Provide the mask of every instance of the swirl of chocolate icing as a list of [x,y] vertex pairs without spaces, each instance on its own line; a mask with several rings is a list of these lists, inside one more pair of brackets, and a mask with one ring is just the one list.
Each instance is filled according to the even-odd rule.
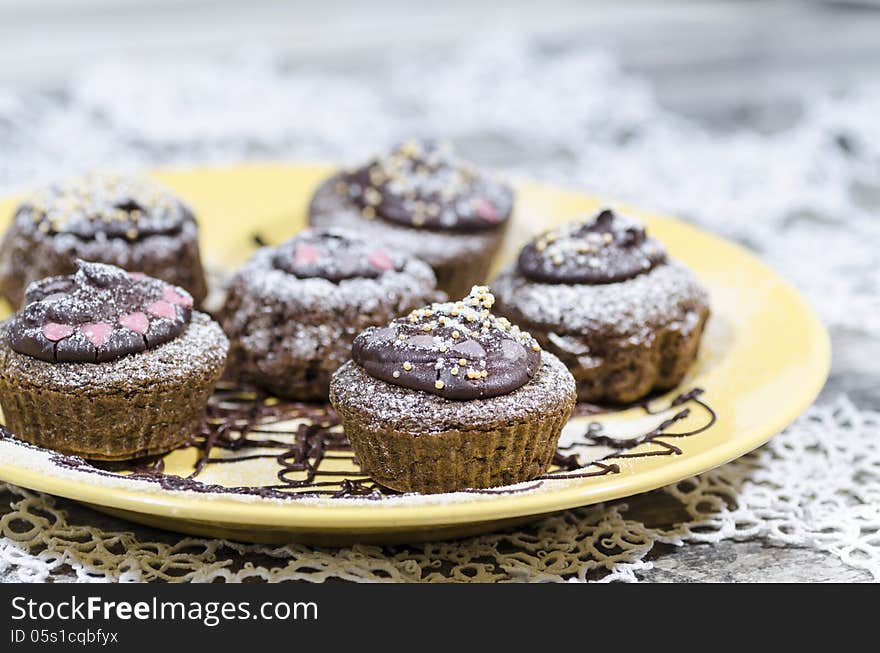
[[394,148],[389,154],[379,157],[343,176],[337,186],[338,192],[349,197],[361,210],[363,217],[370,219],[377,217],[408,227],[468,232],[480,231],[497,227],[509,218],[513,204],[513,192],[508,185],[479,171],[471,164],[456,157],[448,144],[431,141],[408,140]]
[[519,273],[531,280],[543,283],[576,284],[600,284],[624,281],[649,271],[666,261],[665,248],[657,241],[647,237],[643,225],[630,218],[624,217],[610,209],[604,209],[594,217],[572,223],[547,232],[528,243],[521,251],[517,265]]
[[8,333],[10,347],[17,352],[52,363],[73,362],[106,362],[155,347],[176,337],[182,332],[191,319],[193,300],[183,289],[140,273],[129,273],[115,266],[78,260],[76,274],[48,278],[31,284],[27,290],[24,308],[13,317]]
[[16,213],[16,219],[32,221],[36,229],[47,235],[69,234],[83,240],[91,240],[100,237],[126,239],[132,241],[154,235],[171,235],[179,233],[185,223],[195,221],[192,211],[171,192],[158,183],[145,178],[95,173],[63,183],[58,183],[36,192],[22,202]]
[[541,362],[540,347],[536,340],[503,317],[496,317],[490,311],[495,299],[486,286],[474,286],[470,294],[461,301],[433,304],[425,308],[414,310],[407,316],[395,319],[387,327],[371,327],[357,336],[352,347],[352,359],[373,377],[403,387],[430,392],[448,399],[463,400],[492,397],[507,394],[526,384],[535,374]]
[[301,278],[322,278],[335,283],[344,280],[354,278],[375,278],[388,271],[403,269],[404,262],[400,257],[393,255],[384,248],[375,246],[344,232],[336,230],[310,230],[301,232],[278,247],[273,258],[273,264],[275,268]]

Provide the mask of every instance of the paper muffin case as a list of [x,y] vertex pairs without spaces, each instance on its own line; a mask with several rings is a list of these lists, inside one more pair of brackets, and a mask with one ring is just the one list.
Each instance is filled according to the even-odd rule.
[[691,313],[679,323],[689,324],[687,328],[680,326],[658,328],[651,341],[632,345],[626,339],[606,340],[592,358],[590,365],[583,365],[578,358],[559,349],[544,333],[531,331],[546,350],[553,352],[568,366],[577,383],[578,401],[592,402],[629,403],[638,400],[653,391],[665,391],[678,386],[697,357],[702,333],[709,314],[708,309],[702,308]]
[[488,278],[492,260],[503,238],[503,231],[497,235],[492,248],[485,252],[484,256],[474,257],[464,257],[455,260],[431,264],[437,279],[437,288],[446,293],[450,299],[455,300],[465,296],[470,292],[473,286],[485,283]]
[[199,383],[156,383],[148,392],[140,391],[134,397],[124,391],[95,394],[60,392],[41,388],[14,386],[5,378],[0,378],[0,395],[3,399],[3,410],[7,428],[18,438],[39,446],[89,459],[112,461],[163,453],[177,447],[198,430],[204,409],[216,379],[204,379]]
[[524,421],[501,425],[489,430],[452,430],[414,435],[413,433],[390,429],[381,431],[368,427],[370,416],[358,413],[345,406],[336,407],[361,468],[380,484],[402,492],[437,493],[493,487],[527,481],[543,474],[550,466],[563,427],[569,419],[574,403],[570,400],[549,408],[547,413]]

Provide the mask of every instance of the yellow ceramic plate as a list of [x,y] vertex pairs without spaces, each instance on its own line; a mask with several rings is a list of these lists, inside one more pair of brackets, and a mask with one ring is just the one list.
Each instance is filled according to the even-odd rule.
[[[400,541],[457,536],[493,529],[559,510],[619,498],[661,487],[718,466],[755,448],[793,421],[814,399],[827,377],[830,355],[827,333],[804,301],[791,286],[742,248],[681,222],[630,207],[620,207],[645,219],[652,234],[666,245],[671,255],[688,265],[710,291],[712,311],[701,354],[681,388],[644,406],[613,414],[573,418],[563,434],[563,444],[586,465],[580,473],[557,472],[546,479],[496,492],[422,496],[275,499],[215,492],[164,489],[157,483],[57,464],[51,452],[0,439],[0,480],[74,499],[139,522],[178,531],[253,541],[302,540],[323,543],[354,541]],[[330,168],[271,165],[157,173],[157,177],[173,187],[194,206],[201,220],[203,255],[208,267],[229,270],[243,261],[254,248],[254,233],[275,244],[303,227],[309,194]],[[498,265],[512,258],[523,241],[536,232],[604,204],[600,199],[525,182],[518,185],[518,210]],[[206,467],[197,480],[224,486],[262,486],[278,482],[274,455]],[[651,432],[671,418],[660,435],[638,445],[614,450],[587,436],[590,422],[600,422],[603,432],[621,441]],[[199,453],[192,448],[174,452],[165,458],[165,473],[188,475]],[[330,456],[322,468],[358,476],[350,461]],[[290,431],[291,423],[268,424],[265,430]],[[7,220],[15,202],[0,203],[0,213]],[[702,389],[674,405],[678,394]]]

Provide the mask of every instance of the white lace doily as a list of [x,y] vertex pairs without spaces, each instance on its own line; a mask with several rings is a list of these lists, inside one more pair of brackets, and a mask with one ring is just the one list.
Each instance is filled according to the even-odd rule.
[[[258,159],[355,159],[412,133],[450,137],[472,159],[522,175],[559,182],[682,216],[748,245],[799,286],[834,332],[860,334],[875,346],[880,333],[880,219],[880,85],[837,96],[807,97],[801,118],[787,129],[767,135],[749,131],[717,133],[661,110],[644,84],[621,73],[606,54],[555,48],[502,35],[473,46],[416,57],[393,57],[374,69],[344,72],[283,65],[268,53],[248,51],[222,62],[116,63],[89,69],[63,89],[0,88],[0,194],[87,168],[121,168]],[[524,529],[455,542],[399,547],[360,546],[336,550],[299,546],[255,546],[170,535],[139,527],[122,533],[88,524],[94,514],[38,493],[0,485],[0,580],[38,581],[53,579],[102,580],[326,580],[636,580],[653,565],[647,558],[655,546],[751,539],[824,551],[880,580],[880,414],[843,396],[823,400],[758,452],[701,476],[661,490],[682,507],[681,521],[671,526],[649,526],[623,502],[564,512]]]

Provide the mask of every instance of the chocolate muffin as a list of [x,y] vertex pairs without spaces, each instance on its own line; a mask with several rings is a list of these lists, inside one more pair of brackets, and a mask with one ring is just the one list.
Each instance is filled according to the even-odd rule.
[[707,294],[687,268],[667,258],[663,245],[647,236],[642,225],[607,208],[598,214],[547,232],[528,243],[522,250],[516,263],[506,267],[492,283],[498,300],[497,311],[530,331],[545,349],[557,355],[571,371],[577,382],[578,400],[602,403],[631,403],[656,390],[667,390],[679,384],[697,355],[699,343],[709,311]]
[[58,451],[98,460],[121,460],[166,452],[181,444],[199,428],[205,406],[224,367],[228,342],[220,327],[204,314],[192,310],[193,298],[183,289],[137,273],[128,273],[116,266],[78,261],[75,275],[52,277],[29,286],[24,309],[0,325],[0,401],[8,428],[20,439]]
[[92,174],[71,181],[50,186],[34,193],[20,204],[0,246],[0,293],[16,308],[21,305],[25,289],[31,282],[48,277],[73,273],[77,259],[113,264],[130,271],[138,271],[182,287],[190,293],[197,305],[204,299],[207,289],[199,254],[198,229],[192,211],[166,188],[149,179]]
[[381,243],[393,251],[407,253],[428,263],[436,273],[438,288],[455,297],[464,296],[475,283],[484,283],[492,258],[502,241],[513,207],[513,192],[509,186],[456,157],[447,143],[409,140],[354,170],[338,173],[320,185],[313,197],[309,209],[310,224],[321,227],[339,227],[353,230],[371,242]]
[[397,319],[386,326],[367,329],[354,340],[352,359],[337,371],[331,382],[330,401],[338,414],[361,467],[378,482],[399,491],[433,493],[498,486],[529,480],[544,473],[551,463],[561,431],[575,404],[575,381],[558,358],[541,350],[537,341],[504,318],[497,318],[490,312],[494,299],[486,287],[475,287],[463,301],[430,305]]
[[231,341],[229,365],[232,374],[241,381],[259,386],[280,397],[305,401],[316,400],[326,401],[332,373],[350,357],[351,345],[356,335],[368,326],[384,324],[394,317],[435,298],[435,277],[430,268],[424,263],[338,230],[306,230],[277,247],[258,250],[235,275],[230,283],[221,322]]

